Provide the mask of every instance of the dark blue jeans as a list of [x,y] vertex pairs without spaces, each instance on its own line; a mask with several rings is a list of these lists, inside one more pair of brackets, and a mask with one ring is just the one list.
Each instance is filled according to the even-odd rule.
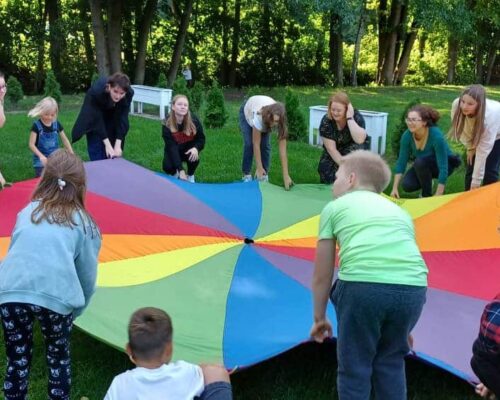
[[[428,197],[432,196],[432,179],[439,177],[439,169],[437,163],[436,158],[433,154],[432,156],[421,157],[417,157],[413,165],[403,177],[402,184],[403,189],[407,192],[412,192],[421,189],[422,197]],[[461,160],[459,156],[453,154],[448,157],[448,176],[450,176],[457,167],[461,165]]]
[[1,317],[4,333],[5,347],[7,358],[6,374],[3,388],[5,399],[25,400],[27,394],[29,373],[33,350],[33,326],[35,321],[39,320],[46,347],[46,359],[48,370],[48,399],[69,400],[70,396],[71,376],[70,341],[72,326],[72,314],[62,315],[42,307],[30,304],[18,303],[5,303],[0,306]]
[[[483,185],[486,185],[498,182],[500,163],[500,139],[496,140],[492,149],[486,160],[485,167],[485,171],[483,181]],[[465,176],[465,190],[470,190],[471,183],[475,160],[475,157],[474,157],[471,165],[467,165]]]
[[425,302],[426,287],[421,287],[405,285],[353,282],[337,280],[331,295],[331,300],[335,307],[338,324],[337,354],[338,362],[338,374],[337,381],[339,400],[369,400],[372,390],[376,400],[406,400],[405,357],[409,351],[408,336],[418,320]]
[[[105,148],[102,138],[96,133],[88,132],[86,136],[87,138],[87,145],[89,157],[91,161],[103,160],[107,159]],[[110,144],[114,147],[116,139],[109,136]],[[125,139],[123,139],[121,145],[122,150],[124,149]]]
[[[244,113],[244,107],[247,101],[244,101],[240,108],[239,115],[239,124],[244,142],[243,150],[242,169],[243,174],[247,175],[251,174],[252,165],[254,153],[253,150],[252,127],[247,123]],[[264,170],[268,173],[269,169],[271,152],[270,139],[270,133],[261,133],[261,142],[260,146],[261,154],[261,159]]]

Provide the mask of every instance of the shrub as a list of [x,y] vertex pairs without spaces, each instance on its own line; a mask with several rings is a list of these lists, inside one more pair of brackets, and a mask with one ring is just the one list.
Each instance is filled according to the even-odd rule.
[[45,85],[44,90],[44,95],[45,97],[49,96],[54,98],[58,103],[60,103],[62,99],[62,95],[60,87],[60,84],[58,83],[53,71],[49,70],[46,75]]
[[287,89],[285,100],[285,104],[288,122],[288,132],[289,134],[288,139],[292,141],[305,141],[307,137],[307,128],[306,121],[304,116],[300,110],[300,104],[299,97],[291,89]]
[[218,128],[223,127],[228,117],[228,114],[226,110],[225,105],[223,93],[221,88],[216,80],[214,80],[210,89],[208,92],[206,100],[206,106],[204,122],[207,127],[212,128]]
[[175,96],[179,94],[182,94],[188,97],[189,97],[189,92],[186,81],[183,76],[178,76],[175,80],[172,87],[173,91],[173,96]]
[[165,73],[161,72],[159,75],[158,80],[156,86],[160,88],[166,88],[168,83],[167,81],[167,77],[166,77]]
[[13,76],[10,76],[7,81],[8,90],[7,91],[7,97],[13,104],[17,104],[24,96],[23,90],[21,85],[19,81]]
[[396,157],[399,155],[400,143],[402,135],[407,129],[407,125],[405,120],[409,110],[414,106],[421,103],[421,101],[419,98],[415,98],[408,103],[405,108],[401,115],[400,120],[398,124],[393,132],[391,136],[391,147],[393,152]]
[[204,99],[204,95],[205,89],[204,85],[200,82],[196,82],[190,90],[190,97],[191,101],[190,104],[190,108],[193,112],[198,113],[200,112]]

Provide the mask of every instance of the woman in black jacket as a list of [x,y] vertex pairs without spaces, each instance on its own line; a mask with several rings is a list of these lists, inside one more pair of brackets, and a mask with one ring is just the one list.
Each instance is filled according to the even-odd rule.
[[[196,116],[192,116],[189,110],[189,103],[187,97],[183,95],[178,95],[173,98],[170,114],[164,122],[162,129],[162,136],[165,143],[163,163],[163,169],[167,174],[195,183],[194,174],[199,164],[199,153],[203,150],[205,143],[205,137],[202,125]],[[187,165],[187,174],[182,164],[185,161]]]
[[115,73],[109,77],[98,79],[87,92],[80,112],[72,131],[72,142],[78,141],[83,135],[87,135],[87,144],[90,160],[100,160],[108,158],[121,157],[123,152],[125,139],[129,129],[128,115],[130,110],[130,104],[133,97],[133,93],[128,76],[122,73]]

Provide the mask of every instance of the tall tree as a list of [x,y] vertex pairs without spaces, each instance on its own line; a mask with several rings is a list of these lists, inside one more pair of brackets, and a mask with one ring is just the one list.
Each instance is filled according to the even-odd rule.
[[62,66],[62,60],[65,56],[65,50],[66,46],[65,41],[66,36],[64,32],[59,1],[57,0],[45,0],[46,13],[48,14],[49,24],[50,57],[52,69],[56,77],[59,82],[65,84],[64,74]]
[[178,23],[178,27],[175,44],[172,54],[171,61],[167,76],[168,84],[170,88],[172,86],[178,71],[180,64],[181,56],[186,38],[193,7],[194,0],[186,0],[184,8],[184,11],[181,11],[179,5],[172,1],[172,9]]
[[137,84],[143,84],[145,76],[145,65],[148,36],[149,30],[157,8],[158,0],[147,0],[146,4],[141,13],[142,16],[139,23],[138,29],[137,52],[135,66],[135,75],[134,82]]
[[98,73],[102,76],[106,76],[110,74],[110,64],[105,31],[104,18],[103,20],[102,4],[101,0],[89,0],[91,12],[92,28],[94,36],[96,52],[96,60]]
[[241,5],[241,0],[235,0],[235,5],[233,21],[232,37],[231,52],[231,58],[229,74],[229,85],[233,87],[236,86],[236,82],[238,59],[239,51],[240,29]]

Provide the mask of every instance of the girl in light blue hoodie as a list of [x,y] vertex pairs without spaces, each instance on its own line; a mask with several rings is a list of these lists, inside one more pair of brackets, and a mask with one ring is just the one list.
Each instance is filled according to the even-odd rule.
[[26,399],[33,343],[33,324],[38,319],[45,342],[48,371],[48,399],[69,399],[71,377],[70,338],[73,319],[80,315],[88,304],[95,288],[98,255],[101,244],[100,231],[85,207],[86,180],[83,162],[76,156],[63,149],[56,151],[49,157],[41,179],[32,196],[31,202],[19,212],[7,255],[0,265],[0,316],[2,321],[7,359],[5,378],[3,388],[5,399]]

